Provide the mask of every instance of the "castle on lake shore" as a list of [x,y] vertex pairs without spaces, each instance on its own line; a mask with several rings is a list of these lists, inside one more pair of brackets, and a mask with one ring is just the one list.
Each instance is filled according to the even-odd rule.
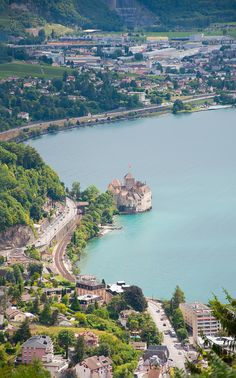
[[122,183],[119,179],[115,179],[108,185],[108,191],[113,194],[116,205],[118,209],[121,213],[130,214],[148,211],[152,208],[152,194],[150,188],[144,183],[135,180],[135,179],[130,172],[124,176],[124,180]]

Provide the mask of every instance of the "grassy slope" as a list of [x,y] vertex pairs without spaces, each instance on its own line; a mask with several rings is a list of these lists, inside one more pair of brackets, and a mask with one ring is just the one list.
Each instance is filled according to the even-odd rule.
[[69,33],[73,33],[74,31],[74,29],[69,27],[64,26],[64,25],[53,23],[47,23],[44,27],[46,34],[48,37],[51,33],[53,29],[57,36],[58,35],[63,35]]
[[26,77],[26,76],[39,77],[50,79],[55,78],[60,78],[62,77],[65,70],[70,71],[70,69],[62,67],[56,67],[44,65],[34,65],[27,63],[14,61],[14,62],[2,64],[0,66],[0,79],[3,79],[11,76]]

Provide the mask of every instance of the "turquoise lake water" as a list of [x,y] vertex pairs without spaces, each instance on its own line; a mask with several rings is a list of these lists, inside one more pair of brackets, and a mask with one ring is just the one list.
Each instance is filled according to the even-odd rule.
[[128,165],[132,164],[132,172],[138,179],[145,180],[152,189],[153,197],[153,210],[143,214],[118,217],[117,221],[123,226],[122,231],[115,231],[89,243],[85,256],[80,264],[82,272],[94,274],[108,282],[122,280],[140,285],[143,289],[146,295],[162,298],[170,296],[177,283],[184,289],[188,300],[197,300],[208,301],[213,292],[222,297],[223,286],[236,296],[236,109],[228,109],[183,115],[167,115],[84,128],[61,132],[55,135],[49,135],[27,142],[38,150],[48,164],[56,170],[66,185],[70,186],[73,181],[80,181],[83,188],[91,184],[97,185],[101,190],[105,190],[109,182],[114,178],[121,178],[128,170]]

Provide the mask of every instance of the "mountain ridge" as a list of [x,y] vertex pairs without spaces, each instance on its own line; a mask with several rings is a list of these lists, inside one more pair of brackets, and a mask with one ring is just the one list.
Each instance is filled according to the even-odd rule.
[[56,23],[77,28],[94,28],[106,31],[119,31],[137,28],[143,28],[149,30],[156,31],[181,30],[203,28],[208,27],[211,23],[226,22],[236,22],[236,0],[195,0],[194,2],[190,0],[98,0],[57,0],[0,0],[0,26],[1,38],[4,34],[20,35],[24,34],[26,28],[43,26],[47,23]]

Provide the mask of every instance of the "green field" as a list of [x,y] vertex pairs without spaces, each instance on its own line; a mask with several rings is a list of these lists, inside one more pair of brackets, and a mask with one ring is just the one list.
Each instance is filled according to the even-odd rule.
[[37,64],[37,65],[21,62],[19,62],[15,61],[15,62],[0,64],[0,79],[2,79],[7,78],[11,76],[24,77],[32,76],[33,77],[39,77],[48,79],[53,78],[60,78],[62,77],[65,70],[69,72],[72,70],[64,67],[55,67],[44,65]]
[[47,23],[44,27],[44,29],[46,33],[47,36],[49,36],[53,30],[57,36],[65,35],[66,34],[75,32],[75,30],[74,29],[60,24],[52,23]]

